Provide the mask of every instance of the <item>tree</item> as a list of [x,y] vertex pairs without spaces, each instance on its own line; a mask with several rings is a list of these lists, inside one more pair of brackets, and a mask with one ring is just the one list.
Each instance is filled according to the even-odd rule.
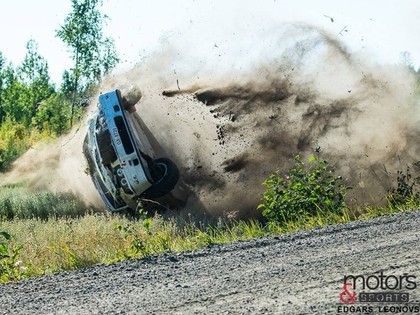
[[41,102],[36,114],[32,121],[34,126],[36,126],[39,130],[43,130],[51,134],[60,135],[64,133],[69,128],[70,116],[71,107],[70,100],[66,98],[63,94],[56,93]]
[[103,0],[72,0],[72,12],[66,16],[64,23],[56,32],[56,35],[63,41],[70,51],[74,64],[74,68],[69,71],[64,71],[63,78],[62,91],[68,96],[72,96],[72,105],[70,123],[72,125],[74,110],[77,101],[76,97],[85,93],[90,87],[99,82],[102,76],[108,73],[115,67],[119,60],[115,49],[113,40],[110,38],[103,38],[103,34],[102,30],[103,22],[107,17],[102,15],[97,8],[103,4]]
[[55,89],[52,83],[50,83],[50,79],[48,71],[48,63],[38,52],[38,44],[32,39],[28,41],[26,48],[27,48],[26,54],[22,63],[17,70],[20,81],[26,89],[26,92],[19,98],[23,103],[24,119],[25,125],[29,125],[32,119],[36,114],[37,109],[41,101],[49,98],[55,91]]
[[27,92],[23,84],[20,81],[11,63],[8,66],[3,69],[2,74],[2,109],[4,113],[3,121],[7,117],[13,122],[20,122],[24,120],[24,112],[22,98],[25,98],[25,93]]
[[63,83],[70,86],[66,88],[72,90],[77,93],[84,93],[90,86],[99,82],[102,76],[110,72],[116,65],[119,61],[112,39],[108,37],[104,38],[102,30],[103,22],[107,17],[102,15],[97,8],[103,4],[103,0],[72,0],[72,12],[66,16],[64,23],[56,32],[56,35],[63,41],[70,51],[74,64],[74,68],[64,73],[63,78]]
[[26,46],[27,50],[23,61],[21,65],[15,69],[10,62],[6,67],[6,60],[0,52],[0,125],[7,118],[14,123],[22,123],[26,128],[31,127],[33,117],[35,117],[38,107],[42,101],[49,98],[55,91],[54,85],[50,82],[50,78],[48,72],[48,63],[37,51],[38,47],[35,41],[31,39]]
[[406,67],[409,71],[415,73],[415,68],[412,55],[411,53],[407,51],[404,51],[400,53],[400,56],[401,64]]
[[1,52],[0,53],[0,126],[1,124],[5,118],[5,113],[3,101],[4,79],[4,66],[6,61]]

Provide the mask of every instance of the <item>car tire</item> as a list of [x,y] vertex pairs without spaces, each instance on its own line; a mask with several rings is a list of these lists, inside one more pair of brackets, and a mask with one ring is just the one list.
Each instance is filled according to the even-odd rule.
[[135,104],[140,100],[141,96],[141,94],[137,100],[137,98],[129,100],[127,97],[121,97],[121,103],[123,106],[124,110],[132,114],[132,113],[136,112],[136,108]]
[[174,188],[178,181],[180,176],[179,171],[175,163],[171,160],[167,158],[159,158],[154,161],[156,169],[158,167],[160,171],[158,177],[154,179],[155,183],[144,193],[144,197],[149,198],[158,198],[163,196],[170,192]]

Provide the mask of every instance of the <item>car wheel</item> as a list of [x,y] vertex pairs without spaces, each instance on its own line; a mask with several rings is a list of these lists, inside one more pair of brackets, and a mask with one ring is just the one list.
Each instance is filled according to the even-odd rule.
[[159,158],[154,161],[157,172],[155,172],[154,177],[155,183],[144,193],[144,197],[149,198],[158,198],[163,196],[170,192],[174,188],[178,181],[179,177],[179,171],[175,163],[171,160],[167,158]]
[[124,110],[129,111],[127,112],[132,113],[136,112],[136,109],[135,104],[140,100],[141,96],[141,93],[140,96],[138,98],[134,98],[132,97],[129,99],[126,97],[125,96],[121,98],[121,102],[123,106]]

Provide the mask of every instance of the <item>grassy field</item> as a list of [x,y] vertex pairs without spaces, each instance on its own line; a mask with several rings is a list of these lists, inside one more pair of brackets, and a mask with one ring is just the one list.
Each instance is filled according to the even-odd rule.
[[55,194],[50,192],[30,193],[18,189],[8,188],[0,192],[0,214],[3,218],[0,224],[0,231],[7,231],[4,235],[0,234],[0,282],[16,281],[25,278],[85,267],[100,263],[109,263],[132,258],[139,258],[161,253],[189,251],[213,244],[223,243],[271,235],[277,235],[294,231],[370,218],[385,214],[407,211],[418,207],[418,203],[412,202],[400,207],[392,206],[380,208],[366,208],[355,211],[345,210],[341,215],[333,214],[325,214],[303,218],[298,221],[291,221],[286,224],[274,224],[266,225],[256,220],[240,221],[221,221],[210,223],[188,221],[179,219],[164,219],[159,214],[153,217],[134,220],[121,216],[86,208],[72,196],[67,194]]

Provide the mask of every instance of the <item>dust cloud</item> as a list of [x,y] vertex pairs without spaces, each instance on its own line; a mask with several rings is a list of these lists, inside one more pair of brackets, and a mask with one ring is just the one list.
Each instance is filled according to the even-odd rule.
[[[256,209],[264,189],[261,182],[278,169],[285,174],[294,155],[299,153],[307,159],[317,144],[322,148],[321,156],[336,166],[337,172],[353,187],[348,197],[350,202],[355,205],[384,203],[387,191],[395,184],[397,171],[418,161],[420,129],[419,123],[417,87],[415,77],[402,67],[377,65],[367,57],[349,52],[335,37],[315,27],[304,25],[291,25],[262,36],[260,42],[245,42],[240,44],[243,55],[237,55],[238,49],[230,50],[222,47],[202,53],[201,57],[192,58],[185,50],[172,44],[124,73],[114,74],[103,82],[98,93],[118,88],[130,99],[140,100],[136,105],[137,113],[144,121],[168,157],[174,160],[180,168],[183,184],[190,193],[184,212],[204,211],[216,216],[250,217],[259,215]],[[55,143],[31,150],[15,163],[14,169],[6,178],[16,180],[29,178],[30,186],[44,189],[71,190],[87,202],[101,204],[89,177],[84,172],[85,164],[82,153],[82,142],[86,129],[83,122],[79,128]]]
[[82,152],[83,141],[86,133],[86,119],[84,119],[68,134],[57,139],[45,141],[37,144],[31,148],[16,161],[14,162],[12,170],[0,177],[1,186],[14,185],[22,186],[32,191],[39,191],[48,190],[54,192],[70,192],[85,203],[87,207],[99,208],[103,207],[102,202],[87,172],[87,165]]

